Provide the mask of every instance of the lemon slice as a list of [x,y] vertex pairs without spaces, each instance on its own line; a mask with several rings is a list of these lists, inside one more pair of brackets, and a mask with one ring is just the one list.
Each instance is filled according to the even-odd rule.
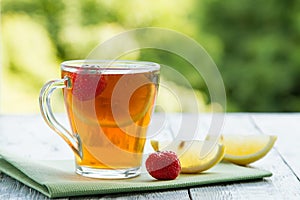
[[277,136],[269,135],[222,135],[220,141],[226,148],[224,159],[233,163],[240,165],[246,165],[256,161],[260,159],[266,155],[272,148],[277,138]]
[[[196,140],[186,141],[160,141],[152,140],[151,143],[152,146],[155,151],[160,151],[167,150],[174,151],[178,155],[181,165],[181,173],[198,173],[209,169],[219,163],[223,158],[225,151],[224,145],[220,144],[214,144],[208,141],[200,141]],[[208,153],[202,153],[206,151]]]

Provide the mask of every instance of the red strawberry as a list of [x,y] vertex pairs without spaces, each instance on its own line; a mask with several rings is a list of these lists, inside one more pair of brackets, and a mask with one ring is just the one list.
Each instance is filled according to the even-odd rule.
[[176,178],[179,174],[181,170],[181,165],[176,153],[175,153],[171,151],[164,151],[160,152],[157,152],[150,154],[146,161],[146,168],[150,175],[155,178],[159,180],[172,180]]
[[73,85],[72,94],[82,101],[89,100],[94,98],[100,94],[101,94],[107,84],[104,76],[100,74],[89,74],[84,72],[86,71],[82,70],[73,74],[72,79]]

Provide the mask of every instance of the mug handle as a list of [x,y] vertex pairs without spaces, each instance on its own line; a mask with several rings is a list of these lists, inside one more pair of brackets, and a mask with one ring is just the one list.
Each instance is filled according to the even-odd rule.
[[64,79],[53,80],[46,83],[42,88],[40,92],[39,100],[40,110],[43,117],[45,121],[51,129],[52,129],[64,139],[68,144],[76,155],[82,158],[82,154],[80,138],[76,135],[78,134],[73,134],[57,121],[53,113],[51,105],[51,96],[53,92],[54,91],[59,88],[65,88],[70,87],[70,79],[67,77],[62,78]]

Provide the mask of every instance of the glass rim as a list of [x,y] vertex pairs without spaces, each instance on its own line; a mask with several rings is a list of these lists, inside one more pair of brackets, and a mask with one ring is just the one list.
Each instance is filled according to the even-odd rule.
[[155,71],[160,69],[160,65],[158,63],[146,61],[130,60],[68,60],[61,63],[61,69],[69,71],[70,70],[77,70],[83,68],[87,70],[120,70],[124,71],[131,70],[138,70]]

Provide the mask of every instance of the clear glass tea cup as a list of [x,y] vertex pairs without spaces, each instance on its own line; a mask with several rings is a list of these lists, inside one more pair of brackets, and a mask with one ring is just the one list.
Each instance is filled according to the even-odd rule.
[[[112,60],[74,60],[72,61],[66,61],[61,64],[61,79],[50,81],[43,86],[39,98],[41,113],[49,127],[51,128],[63,138],[72,149],[75,155],[76,167],[76,173],[84,176],[96,178],[115,179],[135,177],[139,175],[148,126],[151,118],[157,94],[159,78],[160,65],[152,62]],[[51,105],[51,95],[57,88],[62,88],[64,97],[64,101],[70,124],[71,130],[67,129],[57,121],[53,113]]]

